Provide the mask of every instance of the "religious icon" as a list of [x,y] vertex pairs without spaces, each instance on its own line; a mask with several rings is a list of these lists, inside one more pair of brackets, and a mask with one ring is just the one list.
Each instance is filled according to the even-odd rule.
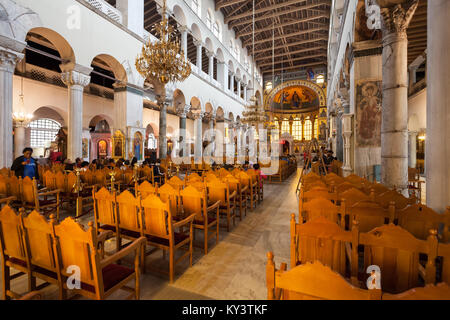
[[356,120],[357,126],[357,143],[362,146],[381,146],[381,99],[382,99],[379,81],[367,81],[357,86],[357,104],[356,102],[357,110]]
[[89,140],[87,138],[83,138],[82,141],[82,158],[86,159],[87,158],[89,157],[88,147],[89,145]]
[[294,93],[291,100],[291,103],[293,107],[298,108],[300,107],[301,99],[299,95],[298,96],[297,91],[294,91]]
[[104,140],[100,140],[98,143],[98,156],[101,157],[107,157],[107,142]]
[[125,157],[124,156],[125,151],[124,144],[124,138],[123,134],[119,131],[117,131],[114,136],[113,139],[113,158],[117,158],[116,159]]
[[141,160],[142,156],[141,152],[142,148],[142,135],[138,132],[137,131],[134,137],[134,156],[139,160]]

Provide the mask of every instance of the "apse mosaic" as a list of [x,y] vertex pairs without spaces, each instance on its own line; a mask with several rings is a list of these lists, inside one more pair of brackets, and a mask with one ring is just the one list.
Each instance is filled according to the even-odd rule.
[[305,109],[310,108],[319,107],[319,100],[317,95],[312,89],[300,86],[291,86],[280,91],[276,94],[273,103],[275,109],[292,110]]

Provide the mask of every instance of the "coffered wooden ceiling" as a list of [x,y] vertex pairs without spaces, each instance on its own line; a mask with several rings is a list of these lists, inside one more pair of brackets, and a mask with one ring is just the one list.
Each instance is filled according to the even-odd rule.
[[[331,0],[255,0],[255,59],[263,74],[271,73],[274,68],[274,72],[299,70],[300,68],[327,65],[327,46]],[[252,40],[253,0],[215,0],[217,10],[221,10],[224,15],[226,24],[235,31],[236,37],[241,39],[244,47],[248,50],[249,55],[252,55]],[[272,47],[275,47],[275,64],[272,63]]]

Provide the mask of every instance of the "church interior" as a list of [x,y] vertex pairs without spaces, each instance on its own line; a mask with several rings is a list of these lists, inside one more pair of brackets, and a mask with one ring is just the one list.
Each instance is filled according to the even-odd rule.
[[446,25],[450,17],[450,0],[0,0],[0,300],[390,300],[450,300],[450,125],[450,34]]

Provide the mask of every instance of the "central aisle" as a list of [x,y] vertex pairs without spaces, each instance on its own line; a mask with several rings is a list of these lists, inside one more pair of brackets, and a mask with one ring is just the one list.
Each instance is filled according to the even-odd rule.
[[[174,283],[163,290],[169,292],[176,288],[191,294],[193,296],[179,298],[194,299],[198,298],[227,299],[267,299],[265,265],[267,260],[266,256],[268,251],[274,252],[276,263],[285,262],[289,264],[290,258],[290,214],[298,212],[298,202],[295,190],[300,175],[300,171],[282,184],[264,184],[264,202],[251,212],[228,233],[221,228],[221,241],[205,256],[201,256],[199,260],[194,261],[193,267],[185,270],[183,274],[177,277]],[[161,292],[148,296],[145,292],[148,288],[146,282],[143,286],[142,299],[175,299]],[[199,253],[199,249],[194,250]]]

